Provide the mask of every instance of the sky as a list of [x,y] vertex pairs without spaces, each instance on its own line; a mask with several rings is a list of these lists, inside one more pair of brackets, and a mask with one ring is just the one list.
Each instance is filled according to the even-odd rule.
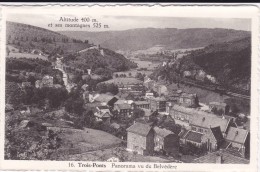
[[[250,31],[251,29],[251,19],[233,18],[202,18],[180,17],[160,17],[138,16],[117,16],[105,15],[94,18],[93,16],[85,15],[76,16],[72,15],[67,15],[45,14],[17,14],[7,14],[7,21],[19,22],[20,23],[28,24],[48,29],[54,31],[101,31],[124,30],[138,28],[146,28],[150,27],[155,28],[176,28],[180,29],[193,28],[225,28],[230,29]],[[64,27],[65,24],[74,24],[72,23],[85,24],[90,25],[90,27],[79,28],[73,27]],[[63,17],[77,18],[80,20],[77,22],[65,22],[59,21]],[[102,28],[93,28],[92,19],[96,19],[101,24]],[[91,22],[82,22],[80,19],[83,18],[89,18]],[[63,24],[63,27],[54,27],[55,24]],[[104,28],[104,25],[108,25],[110,28]],[[52,28],[47,26],[52,23]]]

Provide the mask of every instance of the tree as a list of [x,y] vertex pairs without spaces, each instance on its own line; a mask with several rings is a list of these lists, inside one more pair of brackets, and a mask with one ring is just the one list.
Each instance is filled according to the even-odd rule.
[[72,97],[68,99],[65,103],[65,109],[67,112],[74,113],[81,116],[84,110],[83,107],[84,103],[82,99],[80,98],[76,98],[76,99]]
[[137,73],[136,74],[135,78],[140,79],[138,80],[144,81],[145,74],[143,74],[139,72]]

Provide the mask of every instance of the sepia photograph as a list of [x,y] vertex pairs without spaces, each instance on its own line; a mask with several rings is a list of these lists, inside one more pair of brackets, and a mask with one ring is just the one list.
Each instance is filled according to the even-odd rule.
[[[4,136],[4,160],[62,161],[95,162],[139,162],[168,164],[167,169],[172,164],[231,164],[249,165],[252,158],[252,137],[257,138],[256,132],[252,135],[251,123],[255,121],[257,114],[252,114],[251,88],[252,78],[252,17],[218,17],[156,16],[157,12],[150,15],[121,15],[117,13],[102,15],[89,14],[88,11],[76,13],[63,10],[63,13],[39,13],[18,11],[14,8],[5,17],[4,39],[5,61],[4,85],[5,89]],[[69,166],[88,167],[103,166],[93,163],[70,163]],[[153,165],[154,169],[159,168],[164,165]],[[254,146],[253,151],[258,149]]]

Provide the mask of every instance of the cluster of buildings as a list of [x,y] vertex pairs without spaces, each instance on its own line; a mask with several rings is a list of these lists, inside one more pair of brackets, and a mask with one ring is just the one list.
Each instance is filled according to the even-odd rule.
[[[165,137],[158,139],[158,133],[160,133],[157,126],[152,126],[147,123],[146,124],[142,123],[134,124],[129,128],[127,130],[128,134],[127,139],[127,149],[144,155],[151,154],[155,151],[161,150],[165,152],[169,152],[168,149],[172,149],[176,153],[178,149],[187,147],[191,144],[196,147],[207,152],[215,152],[221,150],[241,158],[249,158],[250,132],[242,128],[238,128],[235,122],[235,118],[225,115],[219,116],[210,112],[205,112],[191,107],[194,103],[194,96],[188,96],[190,100],[182,105],[182,95],[179,99],[179,103],[167,102],[165,98],[159,97],[150,100],[150,108],[151,112],[155,111],[160,114],[164,114],[174,120],[175,124],[181,125],[182,129],[180,133],[173,133],[164,128],[159,128],[165,134],[160,134]],[[211,109],[212,107],[221,109],[225,112],[227,106],[223,103],[217,103],[215,102],[210,104]],[[157,140],[162,140],[164,141],[169,137],[171,141],[167,141],[158,147],[158,143]],[[144,134],[143,131],[147,131]],[[174,139],[172,138],[174,134]]]
[[[136,119],[134,123],[127,129],[127,150],[133,152],[144,155],[152,155],[156,152],[163,152],[169,155],[177,155],[182,148],[186,148],[192,145],[208,153],[212,153],[221,151],[236,157],[244,159],[249,157],[250,134],[247,130],[237,127],[234,117],[226,116],[229,111],[229,107],[226,103],[218,102],[210,102],[207,106],[207,110],[203,110],[199,106],[198,96],[195,94],[186,93],[180,90],[169,92],[166,86],[156,83],[147,77],[143,83],[139,82],[133,81],[128,78],[120,78],[116,78],[115,82],[110,80],[109,82],[118,85],[120,93],[117,96],[105,94],[89,94],[89,102],[95,103],[96,110],[95,114],[96,120],[111,123],[115,124],[117,117],[131,117],[135,113],[135,109],[141,109],[146,113],[143,117]],[[175,133],[150,119],[161,118],[157,116],[163,116],[168,119],[172,119],[174,125],[178,124],[181,128],[181,132]],[[122,98],[122,92],[138,92],[136,88],[140,88],[142,100],[128,99]],[[158,93],[157,98],[153,93]],[[117,124],[117,129],[121,126]]]

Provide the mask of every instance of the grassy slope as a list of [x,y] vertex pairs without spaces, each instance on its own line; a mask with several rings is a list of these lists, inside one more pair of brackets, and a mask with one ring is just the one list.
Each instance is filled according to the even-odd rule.
[[[38,49],[43,51],[49,54],[52,52],[57,51],[57,49],[62,49],[65,54],[68,53],[74,53],[78,51],[89,47],[90,45],[85,43],[77,42],[73,42],[73,39],[59,33],[55,32],[45,29],[42,28],[24,24],[12,22],[7,22],[7,34],[6,32],[7,39],[7,43],[12,46],[18,49],[27,50]],[[64,42],[64,38],[65,39],[69,40],[66,42]],[[45,41],[42,40],[44,39]]]

